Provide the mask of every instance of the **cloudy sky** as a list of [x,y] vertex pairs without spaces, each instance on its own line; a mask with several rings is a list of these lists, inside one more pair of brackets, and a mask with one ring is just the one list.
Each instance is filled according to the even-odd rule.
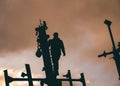
[[[103,52],[104,50],[108,51],[112,51],[112,46],[107,27],[104,23],[104,20],[107,19],[111,20],[113,22],[111,26],[115,41],[117,47],[117,42],[120,41],[120,28],[119,30],[120,24],[120,1],[118,0],[0,0],[0,86],[4,86],[3,70],[8,69],[9,73],[12,77],[20,77],[20,73],[25,70],[24,64],[30,64],[32,72],[34,77],[44,77],[44,73],[42,71],[43,64],[42,58],[38,58],[35,56],[36,48],[36,42],[35,29],[39,24],[39,19],[47,21],[48,28],[47,32],[52,39],[52,34],[55,32],[59,32],[60,37],[63,41],[66,49],[66,57],[61,57],[60,64],[60,78],[64,74],[66,74],[67,70],[70,69],[72,74],[72,78],[80,78],[80,73],[84,72],[87,84],[87,86],[120,86],[120,81],[118,80],[118,76],[114,60],[110,59],[112,55],[107,58],[98,58],[97,56]],[[29,86],[25,82],[21,83],[17,82],[13,82],[10,86]],[[81,83],[75,83],[75,86],[80,86]],[[37,81],[34,86],[39,86]],[[64,86],[70,86],[66,84],[68,83],[64,83]]]

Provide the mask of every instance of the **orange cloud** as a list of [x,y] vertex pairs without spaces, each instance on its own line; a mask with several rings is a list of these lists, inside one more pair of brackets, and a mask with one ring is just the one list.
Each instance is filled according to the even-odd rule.
[[[115,0],[110,1],[108,0],[91,0],[93,1],[87,0],[52,0],[54,1],[46,0],[16,0],[19,2],[15,2],[15,0],[10,1],[6,0],[2,0],[0,4],[0,59],[0,64],[3,66],[9,66],[16,68],[21,68],[22,64],[26,63],[31,62],[32,65],[34,65],[34,72],[38,72],[39,69],[35,67],[42,67],[42,62],[32,58],[36,58],[33,56],[36,50],[36,43],[35,30],[34,32],[35,27],[39,25],[39,19],[43,19],[47,21],[48,27],[48,31],[47,31],[51,36],[52,38],[52,33],[56,31],[59,32],[61,39],[64,41],[67,53],[67,54],[66,58],[62,58],[61,63],[65,65],[64,68],[61,64],[61,72],[65,74],[67,69],[75,70],[73,72],[77,73],[81,72],[81,71],[86,73],[86,77],[93,83],[89,84],[92,86],[104,86],[102,85],[111,86],[119,86],[119,81],[117,81],[118,78],[114,62],[113,60],[105,59],[104,58],[98,59],[97,56],[105,50],[107,51],[111,51],[112,49],[111,43],[108,31],[106,25],[103,24],[105,18],[109,19],[113,22],[111,26],[115,40],[117,46],[117,42],[120,41],[120,37],[118,36],[120,33],[120,23],[119,18],[120,20],[120,16],[119,5],[120,7],[119,1]],[[22,54],[22,53],[24,52],[28,52],[30,53]],[[105,83],[107,82],[112,82],[110,83]],[[11,54],[12,56],[8,55]]]

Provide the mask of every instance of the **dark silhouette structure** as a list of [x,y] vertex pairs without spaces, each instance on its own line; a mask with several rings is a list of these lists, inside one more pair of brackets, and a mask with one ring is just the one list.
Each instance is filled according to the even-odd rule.
[[[10,83],[14,81],[28,81],[28,85],[30,86],[34,86],[33,83],[33,81],[42,81],[40,83],[40,86],[44,86],[42,85],[41,84],[42,82],[46,82],[48,81],[44,78],[32,78],[30,67],[30,65],[29,64],[25,64],[26,72],[27,73],[22,72],[21,75],[22,78],[13,78],[8,75],[8,71],[6,70],[4,70],[5,82],[6,86],[10,86]],[[27,78],[24,78],[25,77]]]
[[49,85],[47,86],[58,86],[56,85],[58,84],[53,82],[57,82],[56,79],[56,78],[52,69],[52,65],[50,57],[49,48],[48,40],[49,36],[46,34],[47,26],[45,21],[42,22],[44,23],[40,22],[41,25],[38,25],[40,26],[35,29],[36,30],[37,40],[38,46],[38,50],[41,50],[36,52],[36,56],[40,57],[38,55],[42,53],[44,65],[45,72],[47,80],[47,82],[45,82]]
[[118,44],[118,48],[116,48],[114,40],[110,26],[112,22],[108,20],[105,20],[104,22],[108,27],[109,32],[112,44],[112,46],[113,50],[109,52],[105,52],[104,50],[103,54],[98,55],[98,57],[103,57],[101,56],[107,57],[105,56],[113,54],[114,57],[113,58],[116,64],[117,69],[119,77],[119,81],[120,79],[120,54],[119,56],[120,50],[120,41]]
[[55,76],[59,75],[58,68],[59,70],[59,61],[61,54],[61,50],[63,54],[64,57],[66,55],[64,46],[63,42],[59,37],[57,32],[56,32],[53,34],[54,38],[50,40],[49,41],[50,51],[51,53],[53,65],[53,68]]
[[[19,78],[13,78],[9,76],[8,75],[8,71],[6,70],[4,70],[5,82],[6,86],[9,86],[9,82],[10,83],[13,81],[28,81],[29,86],[34,86],[33,83],[33,81],[30,68],[29,64],[25,64],[26,69],[26,73],[22,72],[21,75],[22,78],[23,76],[23,79]],[[29,78],[24,78],[26,76]]]
[[[6,86],[10,86],[10,83],[14,81],[22,81],[20,82],[24,81],[27,81],[29,86],[34,86],[33,83],[33,81],[39,81],[40,82],[40,86],[44,86],[45,83],[46,85],[48,80],[45,78],[32,78],[30,67],[30,65],[29,64],[25,64],[26,69],[26,73],[22,72],[21,75],[22,78],[13,78],[8,75],[8,71],[6,70],[4,70],[5,82]],[[67,82],[69,82],[70,86],[73,86],[73,83],[71,82],[81,82],[82,84],[82,86],[86,86],[85,78],[84,77],[84,73],[82,73],[80,74],[81,78],[79,79],[72,79],[70,70],[67,71],[69,72],[65,75],[62,76],[66,78],[60,78],[55,80],[58,82],[58,85],[55,86],[63,86],[62,85],[62,81]],[[52,85],[54,86],[56,85]]]
[[[56,76],[58,75],[58,69],[59,67],[58,62],[61,55],[61,52],[63,52],[64,57],[65,55],[65,50],[62,40],[60,40],[59,36],[58,38],[58,33],[54,33],[54,38],[50,40],[48,40],[49,36],[49,35],[46,34],[46,31],[48,27],[47,26],[46,22],[45,21],[41,22],[40,23],[39,27],[35,28],[37,39],[37,48],[36,55],[37,57],[41,57],[42,55],[44,64],[44,69],[46,77],[44,78],[32,78],[31,72],[29,64],[25,64],[26,72],[27,73],[22,72],[21,75],[22,78],[13,78],[8,75],[8,71],[6,70],[4,70],[5,82],[6,86],[9,86],[10,83],[14,81],[27,81],[29,86],[34,86],[33,83],[33,81],[38,81],[40,82],[40,86],[44,86],[44,84],[47,84],[47,86],[62,86],[62,81],[66,81],[70,83],[70,86],[73,86],[73,80],[74,82],[78,81],[81,82],[83,86],[86,86],[85,77],[84,79],[84,74],[82,73],[80,74],[81,78],[79,79],[72,79],[71,73],[69,69],[68,72],[66,75],[62,76],[66,78],[58,78],[57,80]],[[50,56],[51,55],[52,55],[52,61]],[[49,47],[51,48],[49,51]],[[53,61],[53,65],[52,67],[52,63]],[[49,53],[51,52],[51,54]]]

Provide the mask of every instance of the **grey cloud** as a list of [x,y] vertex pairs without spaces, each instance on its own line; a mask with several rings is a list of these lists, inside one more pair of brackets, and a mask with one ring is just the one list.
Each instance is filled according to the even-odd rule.
[[[70,39],[70,40],[74,39],[74,37],[84,38],[85,33],[89,30],[88,29],[93,31],[93,35],[94,34],[98,31],[94,29],[99,28],[99,24],[95,24],[103,21],[101,20],[108,16],[109,17],[114,20],[115,19],[116,19],[120,16],[115,16],[119,14],[118,9],[117,2],[113,1],[112,1],[108,4],[107,5],[108,1],[107,0],[103,1],[98,1],[100,0],[94,1],[83,1],[75,0],[77,1],[70,0],[69,2],[67,1],[37,1],[39,0],[34,1],[30,0],[31,1],[24,1],[22,0],[18,2],[20,3],[13,3],[13,1],[10,3],[3,1],[2,8],[0,9],[4,10],[1,12],[4,13],[5,17],[0,22],[2,22],[2,24],[0,26],[0,37],[1,41],[0,45],[1,49],[0,50],[9,50],[7,51],[16,50],[21,50],[25,48],[28,48],[34,45],[35,47],[35,41],[34,28],[36,27],[35,25],[39,24],[39,18],[44,19],[48,21],[49,28],[49,32],[52,34],[55,31],[59,31],[63,36],[61,37],[67,37],[63,39]],[[76,30],[75,27],[77,24],[79,28],[80,29],[77,28]],[[7,8],[12,7],[9,9]]]

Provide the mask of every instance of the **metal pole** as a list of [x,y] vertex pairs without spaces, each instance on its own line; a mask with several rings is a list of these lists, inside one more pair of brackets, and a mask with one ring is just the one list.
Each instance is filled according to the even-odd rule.
[[5,82],[6,86],[9,86],[9,84],[11,80],[12,79],[8,78],[8,74],[7,70],[4,70]]
[[26,75],[28,76],[28,80],[29,86],[33,86],[33,84],[31,72],[29,64],[25,64],[27,74]]
[[81,81],[83,85],[84,86],[86,86],[85,77],[84,78],[84,73],[81,73]]
[[108,27],[109,32],[111,40],[113,47],[113,52],[114,58],[116,65],[119,76],[119,81],[120,79],[120,57],[119,53],[116,48],[114,40],[110,26],[112,22],[108,20],[105,20],[104,22]]
[[40,45],[40,47],[42,51],[44,65],[46,77],[48,86],[57,86],[57,83],[56,78],[53,71],[52,67],[52,63],[51,62],[49,50],[48,39],[48,35],[46,33],[47,28],[46,23],[44,20],[42,26],[37,27],[36,30],[39,34],[38,36],[39,40],[37,41]]
[[114,49],[116,49],[115,43],[114,40],[110,26],[112,22],[108,20],[105,20],[104,23],[108,26],[108,30],[110,35],[111,41]]

